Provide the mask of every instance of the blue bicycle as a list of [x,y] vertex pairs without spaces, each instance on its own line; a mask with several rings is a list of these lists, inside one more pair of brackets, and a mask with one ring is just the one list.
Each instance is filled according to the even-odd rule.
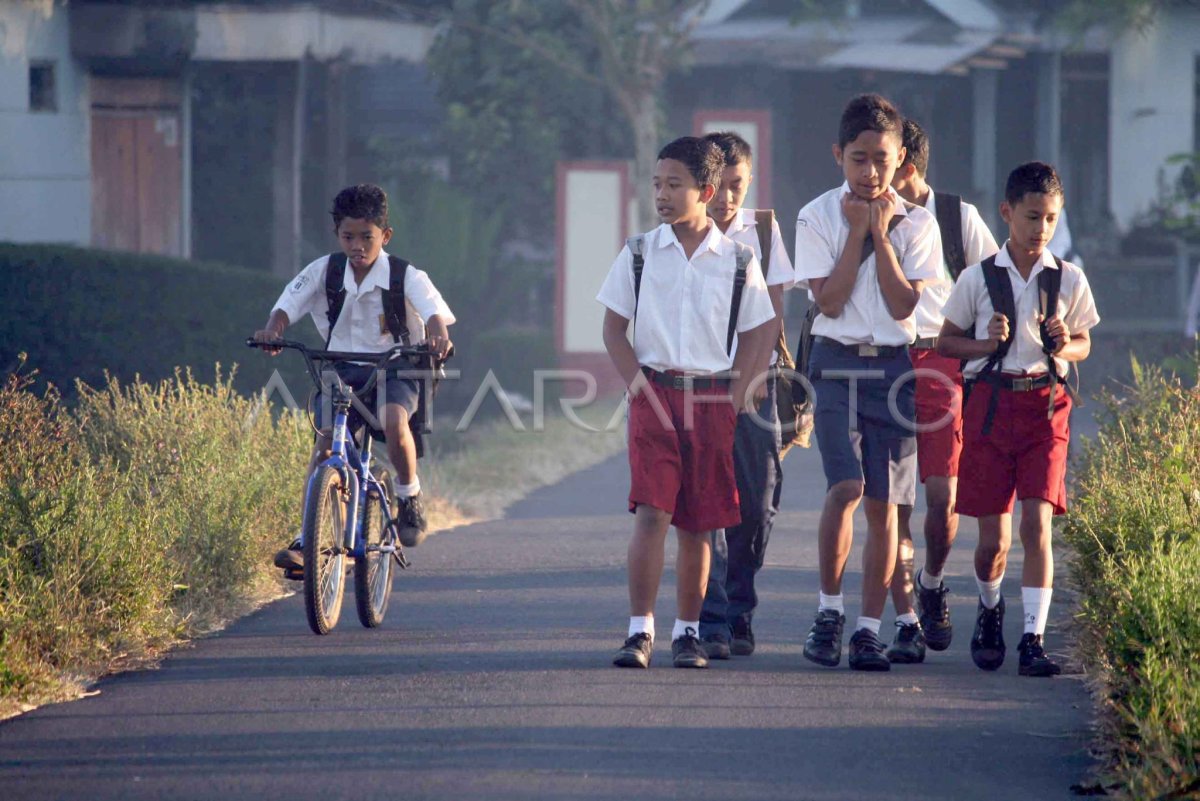
[[[303,561],[303,592],[308,623],[316,634],[325,635],[338,624],[349,563],[353,559],[356,610],[363,627],[374,628],[382,623],[390,598],[393,561],[402,568],[410,566],[398,538],[399,522],[392,514],[392,485],[385,471],[373,472],[371,450],[375,432],[366,422],[355,437],[349,430],[350,411],[355,398],[368,398],[384,370],[419,370],[422,362],[431,363],[431,351],[425,346],[396,346],[382,354],[314,350],[298,342],[283,340],[262,343],[249,338],[246,345],[264,349],[291,349],[301,352],[311,378],[318,387],[329,386],[333,418],[331,455],[317,466],[308,482],[301,534]],[[322,372],[318,366],[352,362],[375,364],[370,380],[356,393],[332,371]]]

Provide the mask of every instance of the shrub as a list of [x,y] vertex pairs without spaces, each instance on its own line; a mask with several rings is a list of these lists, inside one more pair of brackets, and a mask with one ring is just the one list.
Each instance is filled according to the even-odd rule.
[[1200,641],[1200,392],[1153,368],[1143,369],[1135,363],[1133,386],[1124,397],[1105,396],[1106,418],[1096,441],[1086,444],[1076,478],[1075,499],[1064,529],[1065,539],[1075,552],[1071,577],[1081,594],[1079,617],[1081,653],[1096,680],[1102,715],[1101,735],[1119,791],[1127,798],[1181,797],[1200,790],[1200,672],[1195,659],[1196,643]]

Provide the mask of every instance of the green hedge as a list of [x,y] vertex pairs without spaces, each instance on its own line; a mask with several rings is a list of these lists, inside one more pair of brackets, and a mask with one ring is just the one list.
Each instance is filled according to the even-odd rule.
[[239,364],[234,386],[244,393],[261,388],[278,367],[295,394],[309,386],[300,366],[292,359],[271,360],[244,347],[243,340],[264,322],[286,282],[265,272],[156,256],[53,245],[17,245],[0,243],[0,371],[12,370],[19,352],[29,353],[29,365],[71,397],[76,378],[94,386],[103,384],[105,371],[126,382],[138,375],[149,382],[170,378],[177,366],[191,367],[201,376],[210,376],[215,362],[227,368]]

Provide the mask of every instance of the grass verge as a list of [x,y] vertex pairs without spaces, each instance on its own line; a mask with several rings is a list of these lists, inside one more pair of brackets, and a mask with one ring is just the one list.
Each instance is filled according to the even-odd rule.
[[1064,540],[1073,549],[1072,580],[1079,593],[1079,651],[1089,671],[1100,712],[1099,745],[1106,759],[1105,779],[1111,794],[1130,800],[1200,798],[1200,665],[1195,658],[1200,637],[1200,391],[1155,368],[1142,369],[1135,364],[1133,384],[1124,396],[1104,396],[1105,413],[1099,436],[1085,445],[1076,475],[1075,497],[1064,526]]

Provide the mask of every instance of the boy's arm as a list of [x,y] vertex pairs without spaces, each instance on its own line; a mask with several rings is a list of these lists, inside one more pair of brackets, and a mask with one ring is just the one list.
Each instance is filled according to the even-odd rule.
[[738,414],[744,413],[755,407],[758,397],[747,398],[747,390],[753,381],[761,372],[761,363],[755,360],[762,351],[764,343],[774,344],[778,334],[778,318],[774,318],[745,332],[739,332],[739,346],[731,369],[736,377],[731,381],[730,390],[732,401]]
[[862,251],[865,240],[870,231],[871,212],[869,203],[848,192],[842,199],[841,206],[850,228],[846,243],[830,275],[823,279],[811,278],[809,285],[821,314],[832,319],[840,316],[854,289],[862,259]]
[[893,216],[894,208],[890,196],[886,194],[881,198],[870,202],[870,234],[874,244],[877,278],[882,295],[893,319],[904,320],[913,314],[919,301],[922,282],[917,280],[910,281],[904,274],[888,234],[888,226]]
[[[275,308],[272,312],[267,322],[263,328],[255,332],[252,338],[256,342],[262,343],[279,341],[290,322],[288,315],[283,309]],[[272,356],[278,355],[283,349],[280,348],[263,349]]]
[[[783,312],[782,297],[785,285],[774,285],[766,288],[776,317],[767,323],[769,330],[761,339],[758,359],[754,368],[756,375],[769,370],[771,366],[771,359],[779,339],[783,324]],[[767,386],[765,381],[756,386],[754,398],[756,404],[764,400],[767,394]]]
[[610,358],[629,390],[631,399],[640,390],[641,384],[635,385],[635,381],[640,372],[640,366],[634,350],[627,337],[627,333],[630,320],[611,309],[606,309],[603,324],[603,340]]
[[441,314],[433,314],[426,322],[426,343],[433,352],[436,359],[440,361],[445,360],[453,344],[450,338],[447,324]]
[[995,353],[1001,342],[1008,338],[1009,324],[1006,316],[998,312],[993,314],[988,326],[988,338],[980,340],[968,335],[967,331],[957,325],[948,318],[944,320],[938,339],[937,346],[938,354],[950,358],[971,360],[987,357]]

